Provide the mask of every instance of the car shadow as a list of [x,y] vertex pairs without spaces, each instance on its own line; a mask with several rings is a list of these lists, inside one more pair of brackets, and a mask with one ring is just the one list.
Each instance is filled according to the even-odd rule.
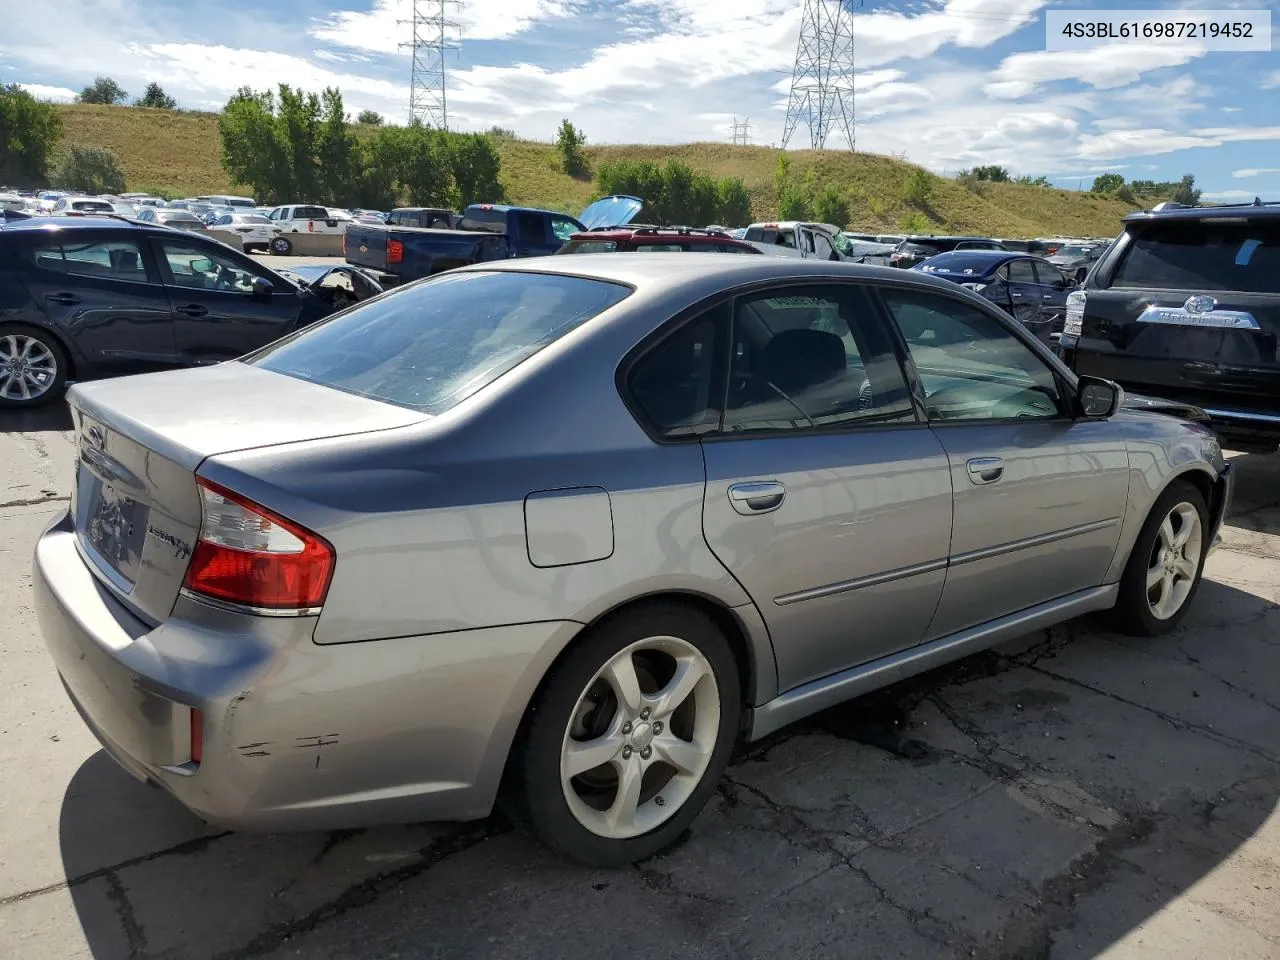
[[[1280,607],[1274,602],[1276,553],[1217,553],[1186,621],[1166,637],[1138,640],[1113,633],[1096,617],[1072,621],[851,701],[740,749],[706,811],[673,848],[629,870],[595,870],[563,864],[498,817],[470,825],[428,824],[294,835],[230,834],[206,828],[162,791],[134,781],[100,751],[82,764],[64,793],[58,825],[62,867],[84,936],[94,957],[561,957],[571,955],[884,957],[1089,957],[1145,930],[1176,900],[1208,938],[1223,911],[1186,904],[1275,812],[1280,798]],[[1280,458],[1239,457],[1232,530],[1250,536],[1273,521]],[[1234,903],[1231,924],[1268,915],[1264,894],[1218,893]],[[1190,940],[1185,955],[1214,955],[1221,943]]]
[[72,423],[69,405],[62,401],[28,409],[0,409],[0,432],[23,432],[64,431],[72,429]]

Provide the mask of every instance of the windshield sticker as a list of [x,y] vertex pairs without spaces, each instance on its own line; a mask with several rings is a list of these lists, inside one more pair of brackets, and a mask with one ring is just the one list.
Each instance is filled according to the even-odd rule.
[[1235,258],[1235,265],[1240,266],[1248,266],[1255,251],[1262,245],[1262,241],[1257,239],[1248,239],[1242,244]]

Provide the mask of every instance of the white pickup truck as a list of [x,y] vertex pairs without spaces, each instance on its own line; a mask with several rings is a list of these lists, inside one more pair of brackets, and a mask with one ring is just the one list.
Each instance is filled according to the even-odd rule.
[[273,235],[270,246],[272,252],[279,255],[288,255],[292,249],[292,244],[287,235],[292,233],[343,234],[353,219],[345,212],[316,205],[300,204],[275,207],[268,215]]
[[840,248],[849,246],[840,235],[840,228],[830,224],[790,221],[753,223],[747,229],[743,239],[767,254],[802,258],[828,260],[842,260],[847,258]]

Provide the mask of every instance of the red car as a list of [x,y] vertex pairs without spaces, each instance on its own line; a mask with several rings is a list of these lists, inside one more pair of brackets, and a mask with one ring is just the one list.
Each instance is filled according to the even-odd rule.
[[677,252],[682,251],[762,254],[759,250],[750,244],[736,239],[723,232],[680,227],[627,226],[592,230],[573,234],[560,250],[558,254],[614,252]]

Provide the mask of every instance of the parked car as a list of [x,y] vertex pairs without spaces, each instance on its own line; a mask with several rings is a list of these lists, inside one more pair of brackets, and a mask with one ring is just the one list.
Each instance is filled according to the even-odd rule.
[[27,201],[23,197],[10,193],[0,193],[0,210],[10,210],[25,211],[27,207]]
[[201,218],[186,210],[175,208],[148,208],[140,209],[135,218],[139,222],[174,228],[189,231],[202,231],[208,228]]
[[956,250],[930,258],[912,269],[960,284],[1003,308],[1042,341],[1049,344],[1054,333],[1061,333],[1065,320],[1066,300],[1069,292],[1076,284],[1065,277],[1054,265],[1043,259],[1010,252],[983,250]]
[[761,254],[754,245],[730,237],[726,232],[680,227],[612,227],[573,234],[557,253],[570,254],[616,252],[678,252],[682,251]]
[[0,224],[0,406],[28,408],[57,399],[68,379],[79,381],[121,374],[219,362],[237,357],[329,314],[342,303],[336,297],[316,291],[310,283],[295,283],[214,240],[136,221],[87,217],[74,220],[30,219]]
[[1111,377],[1142,393],[1192,403],[1205,409],[1226,444],[1239,449],[1269,451],[1280,445],[1280,203],[1167,208],[1126,216],[1123,230],[1077,291],[1068,296],[1066,322],[1060,345],[1064,358],[1077,372]]
[[49,215],[72,217],[112,214],[115,210],[110,202],[102,199],[85,197],[61,197],[54,202]]
[[560,257],[466,267],[368,301],[234,363],[74,387],[69,397],[80,469],[74,500],[38,541],[34,559],[34,604],[47,646],[68,694],[111,756],[212,823],[240,829],[311,829],[487,816],[499,791],[545,843],[578,860],[611,866],[651,856],[683,835],[712,796],[737,738],[755,739],[849,697],[1082,613],[1109,608],[1124,630],[1146,636],[1175,629],[1191,605],[1229,497],[1230,473],[1211,431],[1161,415],[1120,409],[1121,390],[1109,381],[1077,377],[990,302],[926,274],[783,257],[656,255]]
[[197,197],[196,199],[214,206],[231,208],[236,212],[249,212],[255,209],[257,205],[255,198],[233,195],[213,195]]
[[753,224],[748,226],[744,239],[766,254],[806,259],[833,260],[844,259],[838,250],[837,242],[848,248],[848,243],[840,234],[840,230],[835,225],[792,221],[779,221]]
[[1045,241],[1033,239],[996,238],[996,242],[1009,251],[1026,253],[1039,256],[1044,256],[1049,246]]
[[270,248],[272,253],[283,256],[291,254],[293,245],[287,234],[305,233],[337,235],[344,234],[348,226],[354,221],[344,212],[316,205],[286,205],[274,208],[268,216],[274,226],[274,234]]
[[901,241],[889,258],[889,265],[898,268],[911,268],[938,254],[958,250],[1004,250],[1003,246],[996,241],[987,238],[948,236],[909,236]]
[[353,224],[344,237],[344,254],[347,262],[392,275],[405,282],[473,263],[554,254],[572,235],[594,228],[629,224],[644,205],[640,198],[612,195],[587,206],[578,219],[551,211],[491,204],[472,204],[463,211],[457,230],[431,229],[395,225]]
[[226,230],[240,235],[244,250],[248,251],[257,249],[268,250],[271,240],[276,236],[272,222],[267,216],[253,213],[229,212],[218,217],[209,225],[211,229]]
[[1106,245],[1090,244],[1067,244],[1059,248],[1057,252],[1045,258],[1067,276],[1072,277],[1078,282],[1083,282],[1090,268],[1106,249]]

